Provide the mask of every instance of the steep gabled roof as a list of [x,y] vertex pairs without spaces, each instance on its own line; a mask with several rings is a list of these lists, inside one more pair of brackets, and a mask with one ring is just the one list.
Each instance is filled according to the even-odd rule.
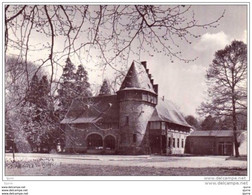
[[162,100],[160,97],[158,100],[158,103],[152,116],[150,120],[151,121],[163,121],[172,123],[188,127],[191,127],[186,121],[183,115],[182,114],[171,101],[166,100]]
[[133,62],[120,88],[120,92],[121,90],[136,89],[140,89],[152,92],[153,93],[155,93],[154,89],[149,76],[146,69],[142,64],[135,62]]
[[94,123],[100,120],[107,122],[114,122],[118,123],[119,121],[119,106],[117,100],[117,96],[115,95],[110,95],[108,96],[99,96],[81,99],[75,99],[72,103],[70,107],[68,112],[65,117],[61,122],[63,124],[90,123]]

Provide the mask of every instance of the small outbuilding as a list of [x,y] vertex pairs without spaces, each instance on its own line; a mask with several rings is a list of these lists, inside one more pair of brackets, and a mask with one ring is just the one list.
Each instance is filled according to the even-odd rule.
[[[233,135],[233,131],[231,130],[212,130],[208,131],[195,131],[190,134],[187,138],[186,141],[185,149],[185,153],[191,154],[204,155],[233,155],[234,153]],[[245,131],[238,131],[238,139],[240,136]],[[245,138],[244,140],[243,138],[243,142],[246,142]],[[242,144],[241,142],[240,145]]]

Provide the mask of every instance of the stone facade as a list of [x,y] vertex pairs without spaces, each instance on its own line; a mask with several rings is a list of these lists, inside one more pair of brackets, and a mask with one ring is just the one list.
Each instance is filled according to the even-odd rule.
[[154,153],[167,155],[174,154],[182,154],[184,150],[184,145],[187,134],[190,132],[190,127],[186,122],[183,116],[172,103],[163,99],[158,99],[158,85],[154,85],[146,65],[146,62],[138,63],[133,62],[119,90],[116,95],[99,96],[74,100],[67,114],[61,123],[62,127],[65,131],[65,148],[66,152],[112,154],[147,154]]
[[119,149],[121,153],[148,153],[149,147],[148,145],[147,132],[148,123],[151,117],[154,110],[155,105],[148,103],[140,101],[135,101],[131,100],[129,101],[125,100],[125,101],[120,102],[120,118],[119,127],[121,136],[120,141]]

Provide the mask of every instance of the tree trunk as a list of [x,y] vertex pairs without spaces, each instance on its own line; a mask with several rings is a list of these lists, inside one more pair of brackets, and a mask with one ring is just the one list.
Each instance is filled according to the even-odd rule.
[[235,99],[233,94],[232,100],[233,112],[232,110],[233,124],[233,133],[234,139],[235,153],[235,157],[239,157],[239,144],[237,140],[237,118],[236,114]]
[[13,158],[13,162],[15,162],[15,143],[13,138],[12,148]]
[[235,89],[234,68],[235,63],[234,65],[233,63],[233,66],[231,70],[232,74],[232,109],[233,107],[232,111],[233,125],[233,133],[234,139],[233,137],[235,149],[235,157],[239,157],[239,145],[237,139],[237,121],[236,108],[236,104]]

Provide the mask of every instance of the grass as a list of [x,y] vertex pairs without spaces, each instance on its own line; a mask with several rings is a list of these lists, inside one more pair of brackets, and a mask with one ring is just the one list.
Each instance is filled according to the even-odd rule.
[[238,157],[232,156],[229,157],[225,159],[228,160],[234,160],[247,161],[247,156],[240,156]]
[[55,159],[49,158],[38,158],[40,159],[35,159],[27,161],[20,160],[16,161],[8,160],[5,161],[5,167],[8,169],[12,169],[19,168],[17,169],[32,168],[30,169],[38,167],[41,168],[49,168],[55,165],[54,160]]
[[30,167],[30,166],[6,166],[6,176],[247,176],[247,169],[239,168],[182,168],[166,168],[144,167],[134,167],[130,166],[128,167],[101,165],[90,165],[68,164],[57,164],[48,163],[43,166],[39,165],[45,160],[41,159],[37,166]]

